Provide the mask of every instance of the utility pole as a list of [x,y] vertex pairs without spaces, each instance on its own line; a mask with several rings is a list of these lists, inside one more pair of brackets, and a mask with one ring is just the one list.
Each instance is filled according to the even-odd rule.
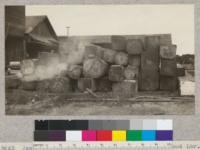
[[68,26],[66,27],[67,31],[67,39],[69,36],[69,31],[70,27]]

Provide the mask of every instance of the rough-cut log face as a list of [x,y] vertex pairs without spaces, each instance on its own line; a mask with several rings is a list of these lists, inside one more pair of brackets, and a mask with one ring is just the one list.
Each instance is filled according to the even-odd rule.
[[129,66],[125,68],[124,73],[125,78],[128,80],[133,80],[138,78],[139,70],[139,68],[134,66],[130,66],[129,64]]
[[90,78],[79,78],[78,81],[78,89],[82,92],[86,91],[87,88],[93,91],[96,91],[96,84],[94,79]]
[[134,80],[123,80],[125,81],[114,83],[113,82],[112,88],[113,92],[113,96],[116,97],[126,98],[130,98],[134,96],[137,91],[137,82]]
[[73,79],[77,79],[81,77],[82,73],[83,67],[78,65],[70,65],[68,68],[67,73],[68,77],[72,78]]
[[90,56],[97,57],[98,58],[102,58],[103,54],[103,49],[101,47],[94,45],[90,44],[92,45],[89,45],[85,46],[84,59],[87,59],[89,55]]
[[176,59],[161,59],[161,63],[160,74],[166,76],[176,76],[177,67],[176,63]]
[[35,70],[35,66],[33,60],[29,59],[27,60],[23,60],[21,63],[21,72],[24,76],[25,75],[33,74]]
[[146,61],[150,61],[154,63],[155,65],[159,66],[159,55],[160,41],[160,37],[158,36],[147,36],[145,39],[145,43],[146,45],[145,50],[144,54],[145,53],[147,57],[145,57]]
[[108,63],[113,64],[115,60],[116,51],[109,49],[104,49],[103,54],[103,60],[104,60]]
[[55,93],[63,93],[72,92],[72,88],[71,83],[69,78],[65,77],[57,77],[59,78],[55,78],[50,81],[50,83],[49,88],[50,92]]
[[140,79],[139,86],[141,90],[148,91],[154,91],[159,89],[159,52],[159,47],[160,37],[158,36],[147,36],[145,39],[146,47],[145,45],[145,50],[141,55],[141,62]]
[[128,54],[131,54],[136,55],[141,54],[144,48],[143,49],[143,44],[141,40],[137,39],[129,39],[128,41],[127,39],[127,43],[126,52],[127,50]]
[[128,58],[128,64],[132,66],[136,66],[139,67],[141,62],[140,63],[141,59],[141,56],[139,55],[129,55]]
[[97,91],[102,92],[108,92],[112,90],[112,84],[110,80],[106,77],[104,78],[97,79],[95,80],[96,84]]
[[112,49],[118,51],[125,51],[126,49],[126,38],[122,36],[113,35],[112,37],[111,35],[111,39]]
[[109,80],[112,81],[122,81],[124,78],[124,67],[119,65],[112,65],[111,67],[110,65],[109,74]]
[[124,65],[124,66],[128,64],[128,54],[127,54],[123,52],[118,52],[115,56],[115,64],[118,65]]
[[159,89],[159,71],[158,69],[154,67],[147,66],[140,71],[141,72],[139,78],[139,84],[140,90],[147,91],[154,91]]
[[161,45],[160,48],[160,54],[161,58],[169,59],[173,59],[176,58],[176,52],[177,46],[175,45]]
[[83,73],[85,77],[98,78],[99,78],[105,75],[108,68],[108,67],[107,63],[103,60],[98,58],[90,58],[86,60],[85,60],[83,64]]
[[160,77],[160,90],[171,91],[177,91],[178,84],[177,79],[176,77],[161,76]]

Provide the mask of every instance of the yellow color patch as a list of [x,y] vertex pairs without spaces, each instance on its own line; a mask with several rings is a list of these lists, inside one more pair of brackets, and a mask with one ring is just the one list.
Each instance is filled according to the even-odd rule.
[[112,133],[112,141],[126,141],[126,130],[113,130]]

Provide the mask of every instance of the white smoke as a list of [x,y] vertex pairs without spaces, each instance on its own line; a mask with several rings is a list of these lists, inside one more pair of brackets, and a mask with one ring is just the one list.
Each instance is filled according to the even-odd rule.
[[[57,54],[50,53],[50,55],[55,55],[55,57],[52,57],[48,58],[48,54],[45,56],[39,57],[39,59],[37,60],[24,60],[21,65],[22,66],[21,73],[19,76],[23,79],[21,80],[29,81],[50,79],[55,77],[58,76],[65,76],[67,71],[68,71],[69,66],[72,65],[82,64],[84,55],[85,47],[85,45],[88,43],[81,43],[76,46],[76,49],[75,49],[67,54],[60,54],[60,56]],[[58,55],[59,57],[56,56]]]

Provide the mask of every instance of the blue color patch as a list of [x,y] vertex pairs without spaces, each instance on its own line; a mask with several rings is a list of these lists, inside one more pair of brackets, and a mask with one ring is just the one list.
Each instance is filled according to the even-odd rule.
[[156,139],[156,131],[154,130],[143,130],[142,133],[142,141],[155,141]]

